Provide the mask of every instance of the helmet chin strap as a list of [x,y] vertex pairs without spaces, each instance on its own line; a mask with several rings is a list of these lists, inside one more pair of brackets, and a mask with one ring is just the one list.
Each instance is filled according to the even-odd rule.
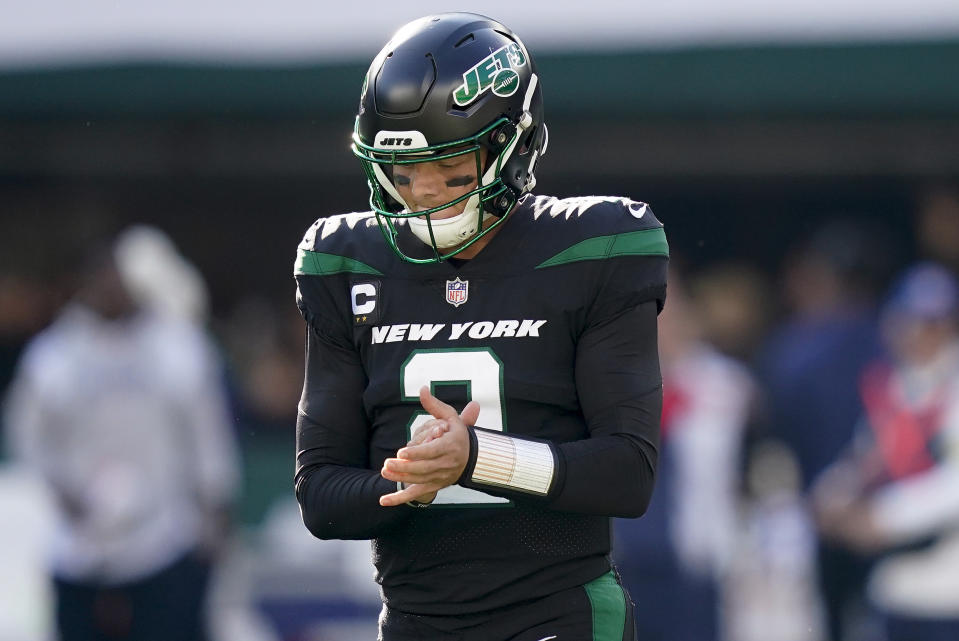
[[[432,246],[435,239],[436,248],[447,249],[467,241],[479,232],[477,221],[477,206],[467,207],[461,214],[445,219],[431,219],[428,224],[424,217],[412,218],[406,220],[413,234],[426,244]],[[483,218],[483,222],[496,217],[486,212]],[[433,238],[430,237],[430,227],[432,228]]]

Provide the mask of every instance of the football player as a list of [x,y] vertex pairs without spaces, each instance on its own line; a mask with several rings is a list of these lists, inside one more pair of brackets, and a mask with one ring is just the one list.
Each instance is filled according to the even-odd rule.
[[423,17],[402,27],[374,59],[363,83],[352,143],[370,184],[370,211],[323,218],[313,223],[299,247],[295,270],[298,305],[308,325],[305,383],[299,409],[295,487],[305,524],[320,539],[370,539],[384,602],[379,635],[386,641],[435,639],[540,641],[633,639],[633,607],[610,562],[610,517],[639,517],[647,507],[655,476],[662,394],[657,348],[657,317],[665,298],[668,249],[663,229],[646,204],[619,197],[557,198],[532,194],[535,170],[548,145],[541,87],[533,59],[519,38],[503,24],[477,14],[451,13]]

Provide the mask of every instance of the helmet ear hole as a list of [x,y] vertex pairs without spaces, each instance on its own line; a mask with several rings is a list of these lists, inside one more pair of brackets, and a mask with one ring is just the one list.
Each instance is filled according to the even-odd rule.
[[539,127],[535,126],[527,133],[518,149],[518,153],[521,155],[527,155],[532,147],[534,146]]

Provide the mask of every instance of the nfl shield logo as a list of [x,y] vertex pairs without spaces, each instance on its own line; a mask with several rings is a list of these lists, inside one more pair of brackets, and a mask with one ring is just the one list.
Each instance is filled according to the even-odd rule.
[[456,307],[466,302],[468,297],[468,281],[463,281],[458,277],[452,281],[446,280],[446,301]]

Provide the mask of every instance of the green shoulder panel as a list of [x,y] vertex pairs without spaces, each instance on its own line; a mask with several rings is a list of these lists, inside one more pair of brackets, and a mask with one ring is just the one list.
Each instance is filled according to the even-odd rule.
[[298,251],[294,269],[294,275],[330,275],[344,272],[382,276],[382,272],[360,261],[339,255],[308,250],[301,247]]
[[537,269],[556,266],[584,260],[599,260],[623,256],[669,256],[668,245],[663,227],[640,230],[590,238],[577,243],[537,265]]
[[323,276],[341,273],[352,273],[382,276],[382,272],[369,264],[371,256],[361,254],[362,261],[348,256],[356,256],[356,248],[365,246],[365,238],[356,237],[375,233],[379,237],[378,226],[368,231],[369,221],[372,216],[371,212],[356,212],[317,219],[306,232],[298,247],[294,270],[294,275],[318,275]]

